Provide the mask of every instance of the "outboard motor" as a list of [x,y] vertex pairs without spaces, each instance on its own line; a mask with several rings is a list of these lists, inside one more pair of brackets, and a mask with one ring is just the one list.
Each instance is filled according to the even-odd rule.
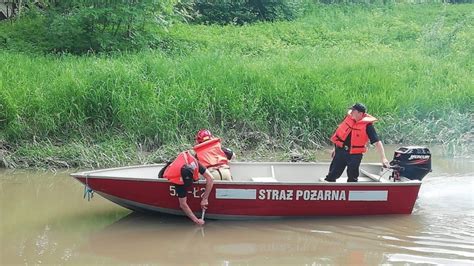
[[409,146],[405,147],[401,147],[394,152],[394,158],[390,163],[391,167],[389,168],[393,169],[392,177],[395,181],[399,181],[401,176],[405,177],[411,180],[422,180],[428,173],[432,171],[431,164],[431,154],[429,149],[425,147],[415,146]]

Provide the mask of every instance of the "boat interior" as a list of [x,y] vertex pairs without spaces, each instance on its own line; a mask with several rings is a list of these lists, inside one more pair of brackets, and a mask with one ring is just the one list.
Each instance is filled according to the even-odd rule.
[[[329,168],[329,163],[311,163],[269,162],[239,162],[230,164],[233,181],[224,181],[216,180],[217,183],[236,182],[241,182],[272,183],[276,182],[287,183],[316,183],[323,182]],[[158,174],[163,166],[162,164],[134,166],[107,169],[90,171],[73,174],[73,176],[103,177],[110,178],[139,179],[158,179]],[[363,163],[360,167],[359,183],[364,182],[394,182],[389,179],[390,175],[390,170],[383,169],[380,164],[372,163]],[[348,182],[345,170],[343,174],[337,181],[337,183]],[[403,177],[401,181],[409,181]]]

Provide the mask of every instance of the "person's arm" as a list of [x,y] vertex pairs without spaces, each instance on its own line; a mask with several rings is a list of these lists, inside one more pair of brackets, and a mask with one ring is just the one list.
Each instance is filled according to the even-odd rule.
[[206,186],[205,191],[202,195],[201,206],[202,210],[207,209],[209,195],[210,195],[213,185],[213,179],[211,173],[206,169],[204,173],[202,173],[206,180]]
[[222,150],[226,156],[228,160],[235,160],[236,156],[234,152],[230,149],[225,147],[222,147]]
[[385,155],[385,153],[383,145],[381,141],[380,140],[374,143],[374,144],[376,148],[377,152],[378,152],[382,162],[382,165],[387,168],[389,167],[389,163]]
[[180,207],[191,220],[198,225],[204,225],[205,221],[196,217],[192,211],[187,203],[187,197],[179,197],[179,203]]
[[380,157],[383,166],[388,168],[389,167],[389,163],[385,155],[385,153],[383,145],[372,123],[366,126],[366,132],[370,140],[371,144],[375,145],[377,151]]

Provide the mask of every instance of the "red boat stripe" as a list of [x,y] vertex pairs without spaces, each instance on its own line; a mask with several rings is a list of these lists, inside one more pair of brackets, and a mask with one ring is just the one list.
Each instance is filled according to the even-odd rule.
[[216,198],[219,199],[250,199],[255,200],[256,198],[256,189],[227,189],[217,188],[216,191]]
[[388,195],[388,191],[384,190],[386,191],[349,191],[349,196],[348,200],[351,201],[387,201]]

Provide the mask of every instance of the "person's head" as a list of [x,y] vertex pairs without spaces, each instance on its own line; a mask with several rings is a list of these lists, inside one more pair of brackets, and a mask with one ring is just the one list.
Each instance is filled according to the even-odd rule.
[[366,106],[361,103],[356,103],[350,107],[351,111],[350,114],[353,119],[357,121],[361,120],[364,116],[366,112],[367,109]]
[[210,131],[206,129],[202,129],[200,130],[199,130],[195,138],[195,139],[197,143],[201,143],[211,139],[212,137],[212,135]]
[[190,164],[186,164],[182,166],[181,171],[181,176],[183,180],[184,186],[188,186],[192,185],[193,181],[193,169]]

